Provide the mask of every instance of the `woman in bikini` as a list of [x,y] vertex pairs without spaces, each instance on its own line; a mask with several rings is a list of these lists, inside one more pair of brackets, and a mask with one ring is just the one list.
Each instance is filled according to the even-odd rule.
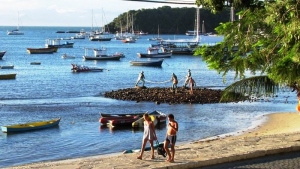
[[147,141],[149,141],[151,148],[151,159],[154,159],[154,150],[153,141],[156,140],[157,140],[157,138],[153,121],[151,119],[148,114],[149,113],[145,113],[143,116],[144,120],[144,132],[142,144],[141,152],[137,159],[142,159],[142,158],[145,148]]
[[[167,132],[166,137],[166,139],[164,143],[164,148],[166,151],[168,157],[166,161],[169,162],[174,162],[175,148],[176,138],[177,140],[178,125],[177,121],[174,120],[174,116],[173,114],[169,114],[168,116],[168,120],[169,120]],[[169,144],[171,148],[171,153],[169,150]]]

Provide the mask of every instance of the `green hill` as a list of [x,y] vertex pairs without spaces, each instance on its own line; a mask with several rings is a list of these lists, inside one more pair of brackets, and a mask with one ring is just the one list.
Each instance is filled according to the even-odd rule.
[[[156,9],[149,9],[131,10],[127,12],[121,14],[110,23],[107,26],[110,32],[114,33],[121,30],[121,24],[122,26],[122,31],[126,31],[127,26],[130,32],[132,27],[131,21],[133,20],[133,29],[136,31],[140,31],[147,32],[150,34],[158,34],[158,24],[159,26],[159,34],[184,34],[188,30],[194,30],[196,17],[196,8],[172,8],[168,6],[164,6]],[[230,10],[228,9],[216,14],[211,13],[211,11],[206,9],[200,9],[200,29],[204,21],[205,32],[214,32],[214,28],[215,28],[222,22],[228,22],[230,19]]]

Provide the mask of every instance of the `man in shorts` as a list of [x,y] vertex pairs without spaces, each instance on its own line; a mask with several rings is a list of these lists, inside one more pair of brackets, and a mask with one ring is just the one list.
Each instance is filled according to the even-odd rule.
[[[178,125],[177,121],[174,120],[174,116],[173,114],[169,114],[168,117],[168,122],[169,120],[168,127],[166,137],[166,139],[164,143],[164,148],[166,151],[168,157],[166,161],[169,162],[174,162],[175,149],[175,145],[177,137],[176,135],[178,131]],[[171,148],[171,153],[169,150],[169,144]]]

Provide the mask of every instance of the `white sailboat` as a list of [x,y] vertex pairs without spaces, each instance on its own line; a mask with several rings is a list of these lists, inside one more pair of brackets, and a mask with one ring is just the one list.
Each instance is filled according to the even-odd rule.
[[200,9],[198,6],[196,9],[196,37],[191,39],[182,39],[166,40],[162,40],[161,42],[162,44],[166,49],[167,50],[172,52],[172,54],[185,54],[189,55],[194,53],[195,48],[199,45],[200,41],[199,28]]
[[11,30],[12,31],[7,31],[7,35],[24,35],[24,33],[20,31],[19,30],[19,12],[18,14],[18,22],[17,29]]

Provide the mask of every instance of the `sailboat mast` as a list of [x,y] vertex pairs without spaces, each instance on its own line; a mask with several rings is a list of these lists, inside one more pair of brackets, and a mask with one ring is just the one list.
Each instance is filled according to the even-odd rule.
[[196,11],[197,15],[196,19],[197,17],[196,22],[197,27],[196,34],[196,41],[199,42],[200,41],[199,38],[199,27],[200,13],[200,7],[197,7],[197,13]]

